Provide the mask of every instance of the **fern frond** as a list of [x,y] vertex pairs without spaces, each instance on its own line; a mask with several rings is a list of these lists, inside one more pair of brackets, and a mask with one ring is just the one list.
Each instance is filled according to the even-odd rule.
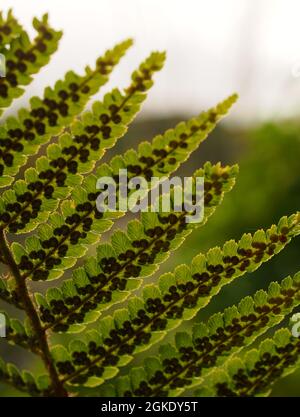
[[14,16],[11,9],[6,14],[5,18],[3,12],[0,12],[0,53],[6,54],[7,50],[9,49],[10,45],[15,38],[19,37],[22,31],[23,31],[22,27]]
[[20,309],[23,309],[22,303],[20,298],[16,290],[15,285],[14,279],[8,275],[9,276],[1,276],[0,279],[0,299],[10,304],[11,304]]
[[15,365],[10,363],[6,364],[0,356],[0,381],[5,383],[11,385],[20,391],[27,393],[34,397],[45,396],[49,396],[50,388],[50,383],[49,379],[47,375],[42,375],[36,378],[30,372],[26,371],[20,371]]
[[152,77],[154,73],[162,68],[166,54],[157,52],[151,54],[132,75],[132,83],[123,93],[116,89],[105,95],[103,102],[94,102],[93,111],[85,112],[82,117],[70,126],[70,133],[66,133],[60,136],[58,144],[50,144],[47,149],[47,156],[40,157],[36,163],[36,167],[27,169],[24,175],[25,179],[17,181],[10,190],[3,193],[0,209],[1,228],[8,228],[11,233],[21,233],[32,231],[37,225],[46,221],[50,213],[57,209],[60,200],[65,199],[75,187],[81,184],[83,179],[82,175],[91,172],[96,162],[101,159],[107,149],[115,145],[116,141],[126,133],[127,128],[139,111],[142,103],[146,98],[146,92],[153,84]]
[[[86,67],[82,75],[69,71],[43,94],[30,100],[30,105],[0,123],[0,189],[12,185],[0,195],[0,261],[8,275],[0,275],[0,302],[9,303],[9,310],[0,312],[2,341],[25,350],[42,362],[46,375],[39,376],[0,359],[0,383],[9,384],[28,395],[36,397],[66,397],[70,395],[91,393],[102,396],[175,397],[194,391],[195,396],[252,396],[269,395],[273,382],[300,367],[300,347],[298,315],[292,316],[293,328],[274,331],[300,303],[300,273],[276,282],[201,322],[193,322],[175,334],[174,341],[170,342],[170,333],[196,316],[224,286],[257,269],[284,249],[291,240],[300,234],[300,213],[283,217],[268,229],[245,234],[237,241],[231,240],[196,256],[190,262],[161,275],[156,282],[144,284],[185,240],[194,229],[204,225],[233,187],[238,173],[238,165],[224,166],[208,162],[182,183],[178,177],[166,181],[215,128],[238,98],[234,94],[207,111],[174,127],[101,165],[97,161],[123,136],[139,111],[153,83],[154,74],[164,65],[165,53],[154,52],[133,72],[129,87],[123,90],[115,88],[84,111],[87,102],[107,82],[110,73],[131,45],[132,40],[125,40],[97,59],[94,67]],[[57,49],[62,33],[49,26],[47,13],[41,20],[34,19],[35,38],[31,37],[10,11],[0,14],[0,55],[6,62],[6,76],[2,77],[2,58],[0,85],[0,115],[20,96]],[[108,241],[98,244],[102,236],[128,211],[141,213],[140,218],[128,222],[126,230],[114,230]],[[71,268],[70,276],[57,284],[48,282],[43,293],[34,292],[41,286],[30,281],[50,281],[60,278]],[[97,244],[96,253],[73,269],[77,261],[84,256],[91,246]],[[9,234],[17,235],[28,233],[28,237],[9,240]],[[15,306],[21,319],[13,318],[9,313]],[[23,168],[30,156],[34,158],[34,166]],[[134,368],[127,366],[135,360],[139,363]]]
[[266,396],[270,394],[272,386],[277,380],[292,373],[300,367],[300,339],[291,335],[290,329],[284,328],[277,331],[274,335],[272,339],[267,339],[262,342],[257,349],[248,350],[242,357],[234,357],[227,362],[225,368],[216,369],[205,382],[205,386],[202,387],[195,392],[195,396],[212,396],[235,397]]
[[3,38],[9,42],[9,48],[5,50],[6,68],[6,76],[0,79],[0,113],[11,104],[14,99],[20,97],[24,92],[23,86],[27,85],[33,80],[32,75],[36,73],[49,62],[51,55],[57,50],[59,41],[63,32],[56,31],[49,26],[48,21],[48,16],[44,15],[40,21],[36,17],[33,21],[33,28],[37,31],[37,35],[32,42],[28,35],[24,30],[19,30],[22,29],[9,11],[6,21],[0,30],[0,39]]
[[31,105],[31,110],[23,109],[20,110],[17,118],[13,117],[7,118],[6,123],[0,127],[0,188],[8,185],[13,181],[13,177],[26,162],[29,155],[36,154],[41,144],[46,143],[52,137],[61,133],[82,110],[90,97],[96,93],[103,84],[107,82],[108,75],[121,58],[132,43],[130,39],[115,46],[112,50],[108,50],[103,57],[98,58],[96,62],[96,69],[86,67],[85,74],[80,76],[72,71],[68,72],[63,80],[57,81],[54,88],[46,87],[43,99],[34,96],[30,101]]
[[191,334],[184,332],[176,333],[176,345],[169,344],[160,346],[160,358],[147,358],[142,368],[138,370],[133,370],[129,376],[122,379],[116,386],[127,388],[125,392],[116,391],[114,395],[127,396],[177,396],[183,393],[186,389],[190,389],[202,383],[206,386],[207,374],[214,372],[215,367],[220,367],[232,355],[253,343],[254,340],[273,327],[279,324],[294,308],[300,304],[300,273],[292,277],[288,277],[280,283],[275,282],[271,283],[267,292],[262,290],[258,291],[253,298],[249,297],[242,299],[238,305],[226,308],[224,312],[213,315],[206,324],[202,323],[195,325]]
[[31,351],[35,353],[39,352],[38,339],[34,336],[27,320],[25,325],[20,320],[9,317],[6,312],[2,311],[0,312],[5,316],[6,322],[6,333],[5,340],[11,344],[20,346],[27,350]]
[[[48,223],[39,227],[37,234],[27,239],[25,247],[15,243],[12,246],[16,260],[22,271],[26,271],[23,275],[24,279],[29,277],[34,280],[54,279],[60,277],[65,269],[74,265],[78,259],[86,253],[86,245],[94,244],[98,242],[102,233],[110,229],[113,219],[125,214],[121,212],[110,212],[100,213],[97,209],[96,200],[100,192],[95,192],[98,178],[105,176],[115,177],[121,168],[126,169],[130,172],[129,179],[137,175],[144,176],[149,183],[152,176],[162,177],[171,174],[207,136],[210,131],[215,127],[216,123],[230,108],[236,97],[230,97],[215,108],[186,123],[181,123],[173,130],[168,130],[164,136],[159,135],[153,139],[152,143],[145,142],[140,145],[139,151],[129,150],[123,157],[119,156],[112,159],[110,165],[104,164],[97,171],[96,175],[89,175],[84,181],[82,186],[77,187],[72,194],[73,199],[65,200],[61,206],[61,212],[52,215]],[[206,203],[213,198],[213,194],[207,189]],[[214,192],[219,193],[213,187],[213,179],[208,184]],[[176,150],[177,144],[180,150]]]

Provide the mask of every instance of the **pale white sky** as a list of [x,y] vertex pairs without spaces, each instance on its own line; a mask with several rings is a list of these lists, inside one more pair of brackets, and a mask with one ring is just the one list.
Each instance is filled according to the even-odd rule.
[[59,50],[52,59],[50,65],[40,73],[25,96],[18,101],[18,105],[24,105],[32,93],[39,95],[47,84],[52,84],[69,69],[81,70],[86,64],[93,64],[96,57],[113,44],[128,37],[135,38],[135,45],[114,72],[109,83],[102,92],[114,86],[126,86],[132,69],[152,50],[167,50],[168,57],[166,67],[156,78],[156,83],[144,108],[144,114],[197,113],[236,90],[240,95],[240,100],[232,115],[233,120],[252,120],[300,113],[300,0],[73,0],[0,0],[0,8],[5,11],[12,6],[16,16],[29,29],[33,15],[40,16],[45,12],[49,12],[52,25],[65,31]]

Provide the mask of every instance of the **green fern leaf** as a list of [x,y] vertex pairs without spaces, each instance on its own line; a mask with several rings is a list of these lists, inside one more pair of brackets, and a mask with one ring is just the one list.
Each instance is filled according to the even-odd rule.
[[33,19],[33,27],[37,32],[37,36],[32,42],[28,35],[19,25],[9,11],[6,21],[2,22],[1,38],[4,33],[4,39],[2,39],[1,44],[6,45],[2,42],[9,41],[9,48],[3,51],[3,47],[0,49],[5,53],[6,65],[6,76],[0,79],[0,113],[11,104],[14,99],[20,97],[24,92],[23,86],[28,85],[32,80],[32,75],[36,73],[49,62],[51,56],[57,49],[62,33],[51,28],[48,23],[48,16],[45,14],[41,20]]

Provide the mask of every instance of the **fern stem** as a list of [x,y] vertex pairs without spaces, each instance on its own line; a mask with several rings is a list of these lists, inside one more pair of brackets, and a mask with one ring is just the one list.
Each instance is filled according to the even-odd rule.
[[48,344],[46,332],[43,329],[38,315],[28,291],[26,283],[22,278],[17,265],[10,250],[6,237],[3,231],[0,231],[0,249],[16,281],[16,288],[32,327],[38,340],[41,353],[41,357],[49,374],[52,384],[54,395],[60,397],[68,395],[59,379],[55,366],[53,362]]

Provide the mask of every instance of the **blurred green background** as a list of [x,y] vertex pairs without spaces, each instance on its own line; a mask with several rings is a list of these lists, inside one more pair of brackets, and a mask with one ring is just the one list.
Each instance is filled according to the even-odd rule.
[[[237,184],[231,193],[227,194],[223,203],[205,226],[194,231],[179,250],[173,253],[167,262],[162,266],[160,273],[171,269],[182,262],[190,262],[191,258],[198,253],[207,251],[211,247],[221,245],[230,238],[237,239],[245,232],[253,232],[257,229],[276,223],[281,216],[291,214],[299,209],[300,183],[299,167],[300,163],[300,126],[296,120],[287,120],[280,122],[269,122],[259,126],[250,127],[232,126],[228,122],[217,128],[210,137],[192,156],[189,161],[178,171],[182,175],[189,175],[206,161],[229,163],[239,163],[240,169]],[[298,237],[285,250],[253,274],[244,276],[222,290],[205,311],[199,313],[198,320],[206,319],[210,314],[236,302],[243,296],[253,294],[257,289],[266,288],[271,280],[280,280],[290,274],[294,274],[299,268],[299,247],[300,241]],[[105,156],[106,161],[114,154],[123,152],[130,147],[135,146],[142,139],[151,139],[155,134],[160,133],[185,117],[181,116],[162,119],[142,119],[135,122],[127,135],[118,143],[116,148]],[[21,349],[8,346],[0,338],[0,353],[18,365],[33,369],[42,369],[31,354],[24,353]],[[282,380],[275,385],[272,395],[281,396],[300,396],[300,371]],[[0,384],[0,396],[9,395],[16,395],[16,391]],[[141,354],[131,366],[140,363],[143,358]],[[127,220],[122,219],[117,226],[125,226]],[[97,390],[88,392],[92,395],[97,395]],[[40,291],[43,286],[36,286]],[[158,350],[154,347],[153,354]]]

